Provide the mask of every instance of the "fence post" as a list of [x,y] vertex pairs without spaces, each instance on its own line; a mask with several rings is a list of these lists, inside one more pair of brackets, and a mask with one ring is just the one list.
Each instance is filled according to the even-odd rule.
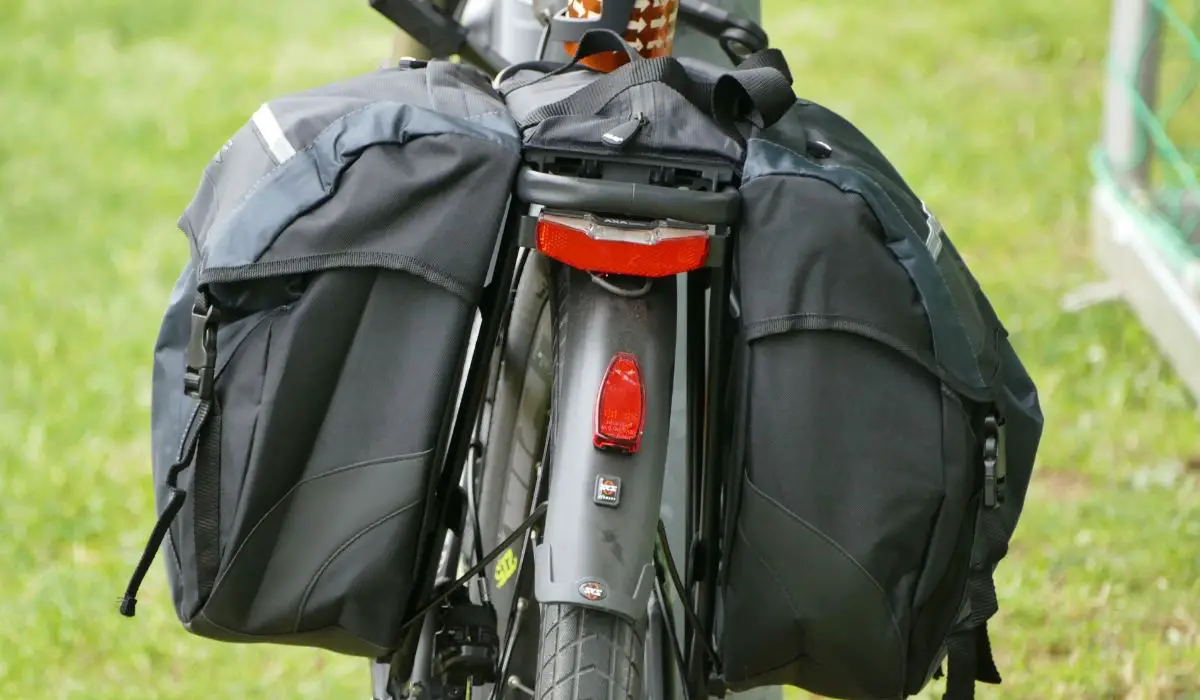
[[1152,152],[1146,132],[1140,125],[1133,89],[1150,110],[1154,108],[1157,96],[1160,59],[1162,48],[1159,13],[1155,11],[1153,0],[1112,0],[1108,66],[1104,102],[1102,144],[1121,186],[1137,190],[1148,190]]

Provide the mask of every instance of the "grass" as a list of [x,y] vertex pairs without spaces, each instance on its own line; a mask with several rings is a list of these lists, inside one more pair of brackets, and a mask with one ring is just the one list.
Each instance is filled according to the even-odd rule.
[[[302,650],[221,645],[190,637],[176,626],[160,567],[150,576],[136,622],[117,617],[115,604],[152,519],[148,461],[148,388],[151,347],[168,291],[187,252],[174,224],[208,159],[264,98],[373,68],[390,48],[387,27],[362,3],[286,0],[179,2],[0,0],[0,232],[0,546],[0,698],[168,699],[284,696],[298,698],[363,697],[365,663]],[[1087,252],[1087,150],[1096,139],[1107,20],[1106,4],[1092,0],[927,0],[899,12],[889,3],[767,1],[772,36],[788,52],[800,93],[845,113],[878,141],[948,227],[1005,319],[1044,396],[1049,427],[1035,483],[1012,554],[999,573],[1002,610],[992,628],[1006,685],[981,692],[982,698],[1200,699],[1200,445],[1196,408],[1125,306],[1115,303],[1066,314],[1057,305],[1062,294],[1099,278]]]

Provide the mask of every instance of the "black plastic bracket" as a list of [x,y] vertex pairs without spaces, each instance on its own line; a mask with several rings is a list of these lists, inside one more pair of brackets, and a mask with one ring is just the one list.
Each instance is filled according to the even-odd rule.
[[495,611],[490,605],[473,604],[464,595],[460,595],[446,606],[440,613],[441,627],[435,635],[434,672],[447,691],[457,688],[465,689],[469,685],[491,684],[496,681],[500,642]]
[[220,319],[220,314],[216,307],[206,302],[202,297],[198,297],[193,307],[191,322],[191,331],[187,349],[184,382],[184,391],[188,396],[205,401],[211,400],[215,389],[215,374],[217,354],[217,330]]
[[1004,444],[1005,440],[1005,426],[994,413],[984,419],[983,463],[984,467],[984,506],[988,508],[996,508],[1005,501],[1006,459]]

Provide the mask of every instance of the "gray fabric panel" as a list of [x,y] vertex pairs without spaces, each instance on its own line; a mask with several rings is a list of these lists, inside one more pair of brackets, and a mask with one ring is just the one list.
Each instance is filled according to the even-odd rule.
[[[220,268],[243,268],[257,261],[274,242],[279,233],[300,215],[325,201],[333,194],[339,175],[367,147],[383,143],[404,144],[415,138],[438,134],[453,134],[472,140],[493,144],[497,152],[508,151],[509,164],[515,164],[519,147],[511,121],[506,117],[483,115],[475,122],[466,122],[410,105],[381,101],[343,116],[331,124],[306,148],[274,170],[249,191],[235,210],[212,228],[196,232],[197,247],[201,252],[199,283],[212,282],[213,270]],[[469,193],[460,191],[460,196],[467,198]]]
[[247,124],[237,131],[222,147],[206,167],[196,194],[183,213],[178,223],[180,229],[187,235],[195,253],[196,243],[208,230],[218,226],[232,214],[246,192],[278,166],[251,125]]
[[482,114],[508,115],[502,101],[491,87],[491,79],[481,72],[468,66],[441,61],[433,61],[424,70],[427,80],[428,99],[431,108],[443,113],[464,118],[473,119]]
[[[634,87],[620,94],[594,116],[568,116],[547,119],[526,131],[524,138],[526,145],[550,149],[574,150],[599,154],[659,156],[665,155],[704,160],[716,159],[737,163],[741,161],[743,149],[706,114],[673,89],[661,84],[649,84]],[[520,95],[516,105],[527,113],[541,106],[563,98],[581,87],[579,73],[551,78],[515,92]],[[630,119],[639,112],[647,117],[648,122],[636,139],[618,150],[604,144],[601,138],[606,131]],[[559,82],[566,83],[567,90],[558,88]],[[542,92],[547,94],[546,99],[537,99]]]
[[[342,173],[337,196],[293,222],[259,260],[258,265],[268,265],[274,262],[307,259],[315,266],[325,264],[319,256],[336,256],[350,250],[372,266],[405,269],[470,301],[475,299],[490,263],[517,162],[511,157],[506,164],[497,161],[494,147],[455,136],[426,136],[404,146],[384,145],[367,150]],[[340,267],[354,262],[342,257]]]
[[651,118],[637,141],[647,149],[666,153],[699,154],[740,162],[743,156],[743,148],[707,115],[681,95],[673,90],[655,85],[636,86],[628,92],[632,110],[646,113]]
[[343,115],[376,102],[385,101],[405,103],[439,112],[448,116],[470,119],[486,114],[503,115],[503,103],[492,89],[486,76],[473,67],[436,60],[423,69],[387,68],[273,100],[270,104],[291,142],[300,150],[308,145],[330,124]]
[[509,89],[504,86],[521,82],[535,81],[523,87],[518,88],[506,94],[505,101],[515,120],[519,121],[537,109],[570,96],[596,79],[597,73],[581,70],[555,76],[533,70],[521,70],[513,73],[507,82],[501,86],[502,90]]

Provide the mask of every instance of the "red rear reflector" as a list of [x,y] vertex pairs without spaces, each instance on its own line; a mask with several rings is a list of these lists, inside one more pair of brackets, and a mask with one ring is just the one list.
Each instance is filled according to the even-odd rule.
[[672,276],[701,268],[706,264],[709,248],[709,232],[707,228],[685,224],[659,222],[645,223],[615,222],[590,215],[570,215],[543,213],[538,219],[536,241],[537,249],[547,256],[574,268],[590,272],[655,278]]
[[601,384],[597,402],[594,438],[594,447],[601,449],[612,449],[634,454],[639,450],[644,426],[644,412],[645,406],[644,389],[639,365],[635,357],[628,353],[616,353],[612,359]]

